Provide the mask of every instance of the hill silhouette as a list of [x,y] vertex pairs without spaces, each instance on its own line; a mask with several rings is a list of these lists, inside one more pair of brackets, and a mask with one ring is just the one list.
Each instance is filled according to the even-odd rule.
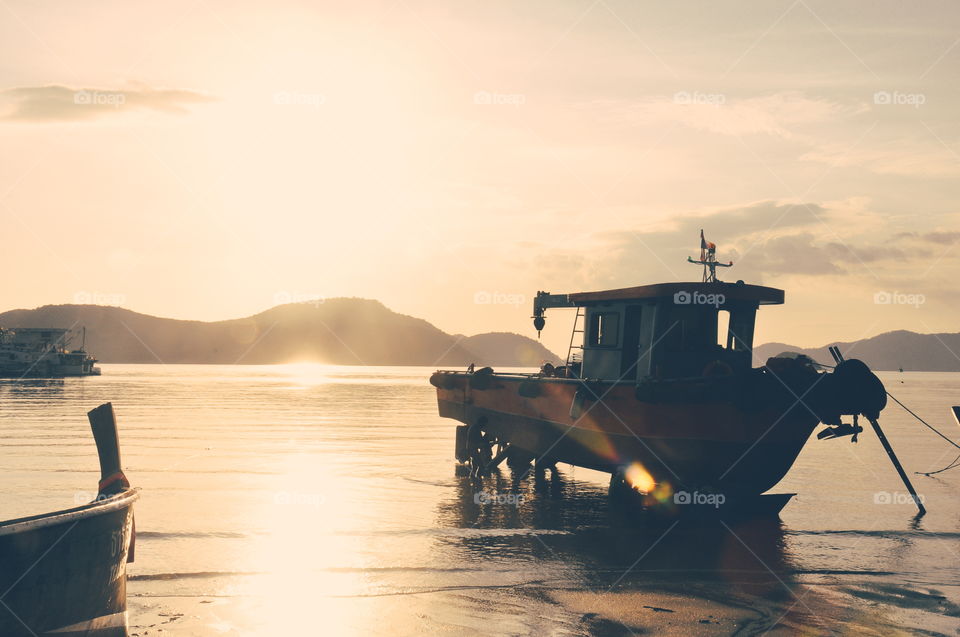
[[86,349],[104,363],[153,363],[266,364],[300,361],[316,361],[334,364],[382,365],[463,366],[468,364],[506,366],[538,366],[544,361],[557,362],[557,356],[533,339],[513,333],[491,333],[467,337],[447,334],[424,320],[391,311],[378,301],[356,298],[336,298],[318,302],[284,304],[246,318],[212,322],[181,320],[151,316],[118,307],[93,305],[50,305],[30,310],[18,309],[0,314],[0,327],[39,327],[86,328]]
[[[87,350],[104,363],[150,363],[267,364],[300,361],[316,361],[334,364],[453,366],[477,365],[535,367],[546,361],[558,363],[560,359],[537,341],[515,333],[493,332],[469,336],[447,334],[425,320],[393,312],[378,301],[358,298],[338,298],[317,302],[284,304],[246,318],[212,322],[159,318],[118,307],[94,305],[50,305],[30,310],[20,309],[0,313],[0,327],[86,327]],[[876,370],[935,371],[960,371],[960,333],[922,334],[902,329],[851,342],[832,342],[816,348],[804,348],[777,342],[758,346],[754,352],[755,364],[760,365],[770,357],[786,351],[801,352],[820,362],[833,364],[827,346],[837,345],[847,358],[859,358]]]
[[852,342],[833,342],[817,348],[801,348],[782,343],[771,343],[755,348],[754,355],[755,363],[761,364],[769,357],[787,351],[803,353],[821,363],[833,364],[833,360],[827,349],[830,345],[837,345],[846,358],[858,358],[875,370],[897,371],[900,367],[905,371],[960,371],[960,333],[921,334],[903,329]]

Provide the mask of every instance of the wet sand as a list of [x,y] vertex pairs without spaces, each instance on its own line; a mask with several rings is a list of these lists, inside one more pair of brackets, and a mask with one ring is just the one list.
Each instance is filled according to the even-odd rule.
[[[960,635],[960,590],[953,586],[948,590],[919,589],[878,584],[855,584],[834,580],[827,582],[804,584],[787,591],[780,602],[731,588],[723,589],[712,586],[679,585],[674,593],[656,589],[601,591],[545,587],[541,585],[519,586],[510,590],[497,589],[485,591],[489,605],[512,605],[529,614],[509,624],[476,622],[470,615],[445,617],[434,610],[437,605],[457,608],[457,590],[407,591],[373,597],[337,598],[338,617],[354,617],[333,627],[326,625],[322,611],[315,614],[318,634],[413,635],[417,634],[486,635],[524,634],[614,636],[641,635],[683,636],[774,635]],[[270,604],[264,599],[237,597],[158,598],[133,596],[129,600],[132,637],[167,634],[191,636],[304,634],[303,612],[265,623]],[[289,625],[293,633],[275,632]]]

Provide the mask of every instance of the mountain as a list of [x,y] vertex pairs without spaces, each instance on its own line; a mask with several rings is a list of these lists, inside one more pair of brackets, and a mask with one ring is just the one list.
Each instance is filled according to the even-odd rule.
[[30,310],[18,309],[0,314],[0,327],[41,327],[86,328],[86,349],[104,363],[155,363],[268,364],[307,360],[336,364],[382,365],[464,366],[470,363],[495,366],[538,366],[544,361],[557,362],[558,357],[533,339],[513,333],[492,333],[466,337],[447,334],[424,320],[393,312],[377,301],[355,298],[336,298],[323,301],[281,305],[247,318],[210,322],[169,319],[142,314],[118,307],[91,305],[50,305]]
[[818,348],[806,349],[780,343],[770,343],[755,348],[754,357],[756,363],[761,364],[770,357],[786,351],[801,352],[822,363],[833,364],[833,360],[827,349],[831,345],[837,345],[846,358],[858,358],[875,370],[897,370],[901,368],[906,371],[960,371],[960,333],[920,334],[903,329],[852,342],[833,342]]
[[[86,327],[87,350],[104,363],[158,363],[266,364],[308,360],[339,364],[446,366],[462,367],[472,362],[481,365],[535,367],[546,361],[558,363],[560,359],[537,341],[514,333],[494,332],[468,336],[447,334],[426,321],[393,312],[377,301],[357,298],[338,298],[314,302],[281,305],[250,317],[216,322],[187,321],[149,316],[118,307],[91,305],[51,305],[29,310],[21,309],[0,313],[1,327]],[[754,349],[755,364],[789,350],[805,354],[820,362],[833,364],[827,346],[837,345],[847,358],[859,358],[875,370],[960,371],[960,333],[922,334],[900,330],[853,342],[833,342],[818,348],[803,348],[783,343],[767,343]]]
[[560,364],[560,359],[537,341],[529,338],[506,332],[490,332],[463,338],[459,343],[470,352],[482,352],[489,360],[525,361],[521,366],[518,362],[517,366],[539,367],[543,362],[548,361],[554,364]]

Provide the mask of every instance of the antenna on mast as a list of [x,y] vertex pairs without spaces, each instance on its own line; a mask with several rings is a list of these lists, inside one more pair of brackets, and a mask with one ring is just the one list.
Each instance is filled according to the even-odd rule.
[[700,233],[701,243],[701,251],[699,260],[695,260],[688,256],[688,262],[703,266],[703,282],[708,283],[713,283],[718,282],[716,275],[716,267],[731,267],[734,262],[723,263],[716,261],[716,244],[705,240],[702,228]]

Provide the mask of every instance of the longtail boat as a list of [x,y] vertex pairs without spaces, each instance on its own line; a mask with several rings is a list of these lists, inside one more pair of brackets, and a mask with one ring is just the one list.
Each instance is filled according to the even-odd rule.
[[139,490],[131,487],[121,468],[117,430],[111,403],[106,403],[88,413],[97,446],[101,472],[98,494],[93,502],[65,510],[0,522],[0,634],[4,637],[127,637],[126,597],[126,564],[134,558],[134,530],[133,505],[139,496]]

